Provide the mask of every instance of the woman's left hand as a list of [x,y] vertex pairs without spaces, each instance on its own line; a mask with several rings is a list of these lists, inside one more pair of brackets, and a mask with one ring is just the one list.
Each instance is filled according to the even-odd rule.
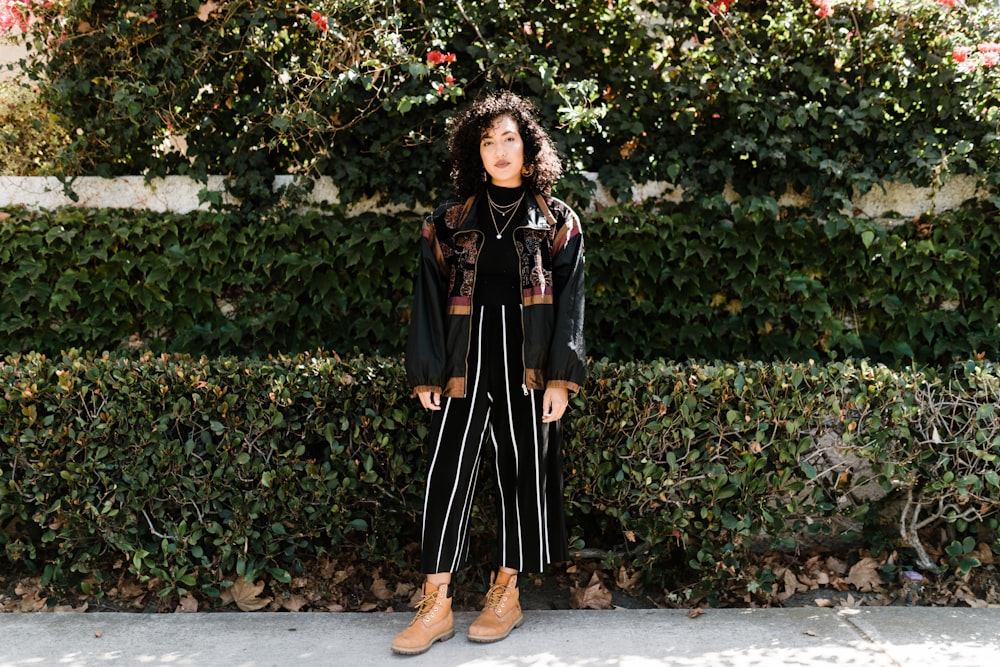
[[543,398],[543,413],[542,422],[547,423],[559,421],[563,415],[568,405],[568,390],[564,388],[551,387],[546,389]]

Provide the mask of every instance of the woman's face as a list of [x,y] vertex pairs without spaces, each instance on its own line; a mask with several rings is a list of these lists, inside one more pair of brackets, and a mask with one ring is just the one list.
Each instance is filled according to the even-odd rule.
[[524,164],[524,147],[517,123],[508,115],[502,115],[495,119],[490,127],[483,133],[480,144],[480,155],[485,169],[494,184],[503,187],[519,187],[522,183],[521,171]]

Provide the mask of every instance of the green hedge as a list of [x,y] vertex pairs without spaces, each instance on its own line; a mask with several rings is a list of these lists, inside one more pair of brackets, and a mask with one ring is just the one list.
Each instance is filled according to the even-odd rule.
[[[588,342],[592,356],[616,360],[666,358],[829,360],[862,357],[893,364],[916,362],[938,366],[979,355],[994,360],[1000,351],[1000,227],[994,202],[969,202],[960,210],[905,221],[890,228],[862,219],[785,209],[773,221],[769,212],[720,203],[714,208],[683,204],[609,209],[585,217],[588,270]],[[402,353],[416,260],[418,220],[416,215],[391,216],[372,213],[347,218],[341,209],[295,215],[278,207],[249,213],[165,214],[137,211],[63,209],[46,213],[14,209],[0,225],[0,353],[37,351],[53,355],[64,349],[113,350],[125,345],[208,356],[290,354],[316,349],[394,355]]]
[[[112,584],[107,567],[115,561],[164,596],[193,592],[212,598],[238,577],[282,585],[320,554],[350,554],[373,563],[412,565],[422,499],[426,415],[406,394],[402,365],[393,359],[305,356],[247,360],[159,355],[86,355],[71,352],[54,359],[35,354],[5,358],[0,367],[0,541],[5,561],[43,573],[43,582],[100,592]],[[990,534],[994,543],[1000,488],[995,463],[1000,447],[996,407],[1000,393],[1000,370],[988,363],[965,363],[940,374],[917,368],[901,371],[867,363],[799,364],[775,363],[705,364],[595,362],[586,392],[574,398],[565,429],[566,502],[573,549],[601,549],[610,563],[634,565],[650,581],[701,596],[743,587],[749,595],[769,588],[770,572],[741,567],[750,549],[822,539],[900,550],[895,565],[970,569],[979,564],[964,552],[965,536]],[[484,539],[491,522],[475,520],[473,536]],[[941,544],[944,523],[955,540]],[[914,529],[901,539],[899,525]]]

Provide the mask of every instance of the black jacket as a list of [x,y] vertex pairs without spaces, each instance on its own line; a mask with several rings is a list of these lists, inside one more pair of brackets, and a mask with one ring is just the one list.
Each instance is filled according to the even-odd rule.
[[[585,379],[586,350],[584,340],[584,255],[580,219],[567,204],[548,195],[529,196],[524,223],[512,231],[520,263],[525,370],[523,384],[525,390],[560,386],[576,393]],[[473,297],[478,256],[484,240],[475,218],[477,197],[470,197],[465,203],[455,202],[440,206],[422,225],[421,256],[404,365],[415,396],[420,391],[438,392],[447,397],[465,396]]]

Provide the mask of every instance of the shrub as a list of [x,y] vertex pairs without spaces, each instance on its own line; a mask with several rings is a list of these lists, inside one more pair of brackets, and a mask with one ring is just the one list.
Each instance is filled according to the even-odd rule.
[[[506,2],[500,10],[487,3],[318,1],[311,9],[301,4],[154,0],[138,11],[130,3],[67,0],[61,3],[31,3],[37,16],[28,44],[44,57],[25,63],[60,122],[83,174],[226,174],[234,191],[246,201],[270,198],[274,171],[333,176],[346,203],[374,194],[405,202],[436,200],[447,176],[442,141],[446,122],[466,99],[493,87],[509,87],[536,98],[571,169],[561,188],[566,196],[587,199],[592,185],[579,174],[593,171],[616,195],[628,200],[634,182],[664,181],[680,185],[690,201],[712,200],[729,184],[748,208],[776,212],[775,199],[789,188],[812,195],[817,212],[842,209],[854,194],[890,180],[932,185],[960,172],[990,180],[996,176],[997,75],[992,1],[970,1],[954,6],[929,0],[840,1],[819,13],[812,2],[604,2]],[[186,154],[163,149],[165,140],[184,138]]]
[[53,119],[46,104],[40,100],[37,94],[0,76],[0,153],[5,156],[0,168],[0,175],[50,175],[56,172],[56,156],[68,142],[59,140],[64,136]]
[[[621,207],[596,213],[585,221],[588,262],[588,347],[594,357],[616,360],[665,358],[690,359],[830,360],[863,357],[887,363],[950,364],[954,359],[994,358],[1000,348],[1000,284],[993,269],[1000,261],[996,208],[992,204],[971,202],[961,209],[885,228],[867,220],[787,209],[773,225],[752,214],[737,220],[727,211],[686,203],[651,208]],[[314,349],[394,355],[403,353],[416,260],[417,216],[369,213],[349,218],[341,208],[297,214],[279,206],[250,212],[169,214],[134,211],[64,209],[50,212],[12,210],[0,224],[0,271],[8,278],[0,290],[0,351],[57,354],[63,349],[114,350],[132,346],[210,356],[292,354]]]
[[[400,362],[374,357],[343,360],[321,354],[251,360],[148,354],[91,355],[70,351],[56,359],[34,354],[5,358],[0,367],[0,541],[6,561],[41,572],[49,585],[113,586],[115,561],[160,594],[216,596],[235,580],[286,582],[319,555],[362,557],[372,564],[412,564],[422,502],[426,416],[408,396]],[[899,550],[898,565],[939,569],[961,566],[957,549],[944,552],[939,528],[949,526],[960,548],[964,537],[994,532],[1000,489],[994,463],[1000,447],[995,408],[1000,390],[1000,376],[993,364],[969,362],[939,373],[921,369],[895,370],[867,363],[594,363],[587,390],[575,398],[565,426],[566,505],[574,548],[601,549],[609,564],[634,566],[649,581],[710,598],[742,586],[751,597],[768,575],[744,567],[751,549],[772,546],[791,548],[818,539]],[[492,522],[474,521],[473,536],[483,540]]]

